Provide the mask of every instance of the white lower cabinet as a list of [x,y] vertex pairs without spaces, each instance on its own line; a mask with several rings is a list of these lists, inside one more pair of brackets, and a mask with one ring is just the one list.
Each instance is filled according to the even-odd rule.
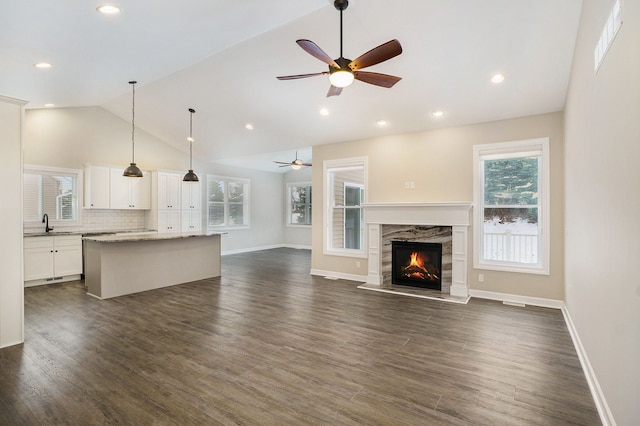
[[182,210],[182,232],[202,232],[202,215],[200,211],[194,211]]
[[76,280],[76,275],[82,274],[82,241],[80,235],[67,235],[63,236],[24,237],[24,280],[26,286],[42,284],[54,280],[57,282],[64,281],[66,276]]
[[158,221],[157,224],[157,233],[164,233],[181,232],[181,215],[179,210],[161,210],[157,212]]

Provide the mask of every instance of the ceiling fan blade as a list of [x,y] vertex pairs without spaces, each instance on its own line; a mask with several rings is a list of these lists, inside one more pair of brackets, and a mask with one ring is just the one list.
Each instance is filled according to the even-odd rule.
[[331,85],[329,90],[327,94],[327,97],[336,96],[340,95],[342,91],[343,88],[341,88]]
[[300,165],[310,167],[312,166],[312,163],[303,163]]
[[318,73],[302,74],[298,75],[282,76],[275,77],[279,80],[289,80],[306,78],[321,75],[329,74],[329,72],[320,72]]
[[359,71],[354,71],[354,78],[360,81],[374,85],[389,88],[402,79],[395,76],[384,74],[371,72]]
[[295,42],[304,50],[311,55],[320,60],[328,65],[337,68],[341,67],[318,46],[313,42],[309,40],[304,39],[300,39]]
[[288,164],[277,166],[281,168],[286,167],[290,167],[291,165],[290,163],[286,163]]
[[398,40],[395,39],[376,47],[365,53],[349,63],[349,67],[354,71],[361,69],[383,62],[396,56],[402,53],[402,48]]
[[291,165],[291,163],[289,162],[284,162],[276,161],[272,161],[277,164]]

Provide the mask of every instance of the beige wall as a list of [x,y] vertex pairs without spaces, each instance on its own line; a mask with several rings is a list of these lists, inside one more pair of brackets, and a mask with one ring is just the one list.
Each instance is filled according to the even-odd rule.
[[623,24],[596,76],[593,70],[593,51],[614,1],[584,0],[565,112],[566,258],[566,305],[612,415],[618,425],[638,424],[640,417],[640,281],[638,263],[640,256],[640,189],[640,168],[637,163],[640,156],[640,1],[624,0]]
[[[131,124],[99,107],[80,108],[41,109],[27,111],[24,147],[24,163],[29,164],[80,169],[86,162],[126,166],[131,160]],[[264,172],[194,161],[194,170],[206,186],[205,173],[251,179],[251,229],[230,231],[222,237],[222,249],[227,252],[240,251],[251,248],[266,247],[282,244],[284,208],[283,189],[283,178],[281,174]],[[185,141],[185,151],[180,151],[138,128],[135,134],[135,158],[139,167],[145,170],[163,169],[187,171],[189,164],[187,146]],[[265,215],[265,210],[271,214]]]
[[[482,284],[477,281],[479,271],[474,270],[470,261],[468,276],[471,288],[480,290],[561,300],[564,296],[563,291],[564,270],[563,265],[563,117],[561,112],[536,116],[465,126],[327,145],[317,146],[313,149],[314,168],[313,173],[314,198],[313,250],[312,269],[364,276],[367,270],[366,260],[324,255],[322,233],[322,162],[326,160],[364,156],[368,158],[368,202],[374,203],[397,202],[437,202],[472,201],[473,197],[473,145],[545,137],[550,138],[551,184],[551,274],[547,276],[490,271],[483,271],[486,280]],[[405,190],[404,181],[415,181],[415,190]],[[356,266],[360,260],[360,269]]]

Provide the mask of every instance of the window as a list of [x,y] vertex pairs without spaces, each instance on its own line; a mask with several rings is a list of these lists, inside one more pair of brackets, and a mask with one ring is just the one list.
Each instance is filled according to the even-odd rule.
[[539,139],[474,146],[474,268],[545,274],[549,274],[549,182],[548,139]]
[[208,227],[210,230],[229,229],[240,229],[249,227],[249,188],[250,184],[249,180],[243,179],[207,175],[208,222]]
[[79,219],[79,204],[78,195],[80,191],[82,173],[80,170],[51,168],[34,166],[25,166],[23,178],[23,209],[25,226],[40,226],[44,214],[48,215],[50,225],[75,225]]
[[326,202],[327,210],[325,214],[325,252],[329,254],[343,255],[359,257],[365,257],[365,235],[363,211],[362,205],[365,201],[366,167],[366,159],[358,158],[354,159],[325,161],[324,166],[325,174]]
[[310,226],[312,223],[312,210],[311,206],[312,198],[312,188],[310,183],[291,183],[287,185],[287,224],[293,226]]

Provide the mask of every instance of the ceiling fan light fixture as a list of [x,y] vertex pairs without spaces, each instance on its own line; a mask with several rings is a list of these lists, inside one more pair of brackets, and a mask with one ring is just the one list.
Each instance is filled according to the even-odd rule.
[[338,70],[331,73],[329,79],[332,85],[339,88],[343,88],[348,86],[352,84],[354,80],[354,75],[352,72],[344,70]]

